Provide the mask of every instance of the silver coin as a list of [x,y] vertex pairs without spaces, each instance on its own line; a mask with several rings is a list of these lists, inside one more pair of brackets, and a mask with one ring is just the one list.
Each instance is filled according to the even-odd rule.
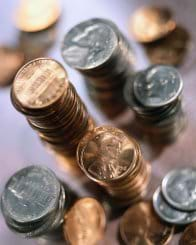
[[102,21],[102,22],[97,19],[97,23],[93,18],[93,20],[89,20],[82,22],[74,27],[65,35],[62,46],[62,55],[66,63],[72,67],[83,70],[92,69],[98,67],[108,60],[112,55],[118,45],[118,38],[117,34],[113,31],[112,27],[108,25]]
[[140,79],[135,79],[134,82],[134,93],[139,102],[143,104],[144,106],[149,107],[159,107],[164,106],[172,102],[177,99],[177,97],[181,94],[183,86],[183,83],[181,78],[177,70],[174,68],[170,66],[158,65],[150,67],[146,70],[146,74],[144,78]]
[[196,210],[196,168],[185,168],[181,169],[177,169],[170,172],[166,175],[162,182],[162,191],[165,198],[168,202],[168,203],[178,209],[186,211],[192,211]]
[[164,221],[172,224],[181,225],[185,225],[194,222],[196,219],[196,211],[192,212],[187,212],[178,210],[169,205],[164,198],[161,192],[161,188],[159,187],[155,192],[153,196],[153,206],[157,215]]
[[54,211],[58,203],[58,199],[60,194],[60,184],[56,177],[54,173],[48,169],[41,167],[35,166],[31,166],[21,170],[12,176],[7,183],[3,192],[1,200],[2,211],[4,215],[7,220],[11,220],[20,224],[26,224],[39,221]]

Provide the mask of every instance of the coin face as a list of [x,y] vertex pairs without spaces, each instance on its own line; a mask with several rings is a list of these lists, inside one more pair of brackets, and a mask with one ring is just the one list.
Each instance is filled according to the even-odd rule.
[[13,90],[16,98],[22,106],[32,109],[40,109],[45,108],[54,103],[59,99],[66,90],[68,86],[67,75],[65,69],[56,61],[52,59],[48,58],[40,58],[31,61],[22,67],[18,72],[15,78],[13,85]]
[[185,168],[181,169],[177,169],[172,171],[167,174],[163,180],[162,185],[162,191],[165,198],[171,205],[178,209],[188,211],[192,211],[196,210],[196,168]]
[[151,6],[149,7],[144,7],[136,11],[131,19],[130,28],[136,40],[140,42],[144,42],[145,43],[154,41],[164,37],[175,29],[176,25],[175,21],[173,20],[170,12],[169,9]]
[[7,219],[12,220],[20,224],[34,222],[39,221],[53,211],[57,205],[60,192],[60,184],[55,175],[48,169],[36,166],[31,166],[21,170],[14,175],[10,178],[6,185],[1,199],[2,209],[3,213]]
[[0,87],[3,86],[9,85],[12,81],[18,70],[23,64],[24,60],[24,54],[20,51],[16,49],[3,46],[5,47],[0,47]]
[[120,234],[122,239],[124,243],[128,245],[133,244],[146,244],[144,245],[153,244],[167,244],[171,238],[174,230],[173,227],[161,222],[154,212],[151,202],[140,202],[131,207],[125,212],[120,221]]
[[183,234],[179,242],[179,245],[195,245],[196,243],[196,222],[194,222],[194,223],[188,226],[183,233]]
[[143,104],[144,106],[153,108],[155,107],[159,107],[164,106],[174,101],[181,94],[183,86],[183,82],[178,72],[175,68],[168,66],[160,65],[156,65],[147,69],[144,77],[143,75],[141,80],[140,76],[136,76],[136,78],[134,81],[134,93],[139,102]]
[[72,67],[83,70],[88,69],[92,69],[98,67],[109,59],[114,51],[118,43],[117,37],[115,33],[109,25],[98,20],[96,21],[92,20],[88,20],[79,24],[71,29],[65,36],[63,41],[62,48],[62,55],[66,63]]
[[59,0],[41,0],[43,1],[35,0],[21,0],[17,12],[16,11],[15,22],[16,26],[21,30],[27,32],[37,32],[43,30],[47,28],[53,24],[59,19],[61,12],[61,10]]
[[133,167],[136,156],[135,146],[127,136],[122,131],[115,128],[109,127],[100,127],[95,129],[94,133],[90,135],[91,138],[86,142],[82,152],[82,157],[83,167],[91,177],[100,180],[104,180],[108,181],[120,178],[131,168]]
[[74,204],[74,205],[70,210],[67,215],[65,219],[64,232],[66,240],[68,240],[70,244],[79,245],[95,245],[102,237],[104,233],[106,222],[105,214],[103,209],[102,207],[95,199],[91,198],[82,198]]
[[159,217],[164,221],[172,224],[181,225],[185,225],[195,221],[196,219],[196,211],[191,212],[187,212],[179,210],[176,209],[169,205],[164,198],[161,192],[161,190],[159,187],[154,194],[153,197],[153,205],[156,212]]

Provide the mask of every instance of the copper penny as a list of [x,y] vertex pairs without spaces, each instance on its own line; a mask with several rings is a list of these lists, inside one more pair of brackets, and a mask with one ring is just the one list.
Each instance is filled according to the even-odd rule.
[[9,85],[13,80],[19,68],[23,65],[24,59],[24,54],[20,51],[16,49],[8,47],[0,47],[0,87],[3,86]]
[[151,42],[159,39],[164,37],[174,30],[176,26],[175,22],[172,18],[170,11],[166,8],[161,8],[153,6],[149,6],[151,7],[144,7],[140,9],[135,12],[131,19],[130,26],[131,31],[137,41],[145,43]]
[[17,12],[16,10],[15,22],[16,26],[21,30],[27,32],[37,32],[45,29],[56,23],[60,16],[61,12],[60,4],[58,0],[27,0],[21,0]]
[[141,244],[148,245],[148,244],[155,245],[159,245],[168,244],[168,243],[172,237],[174,231],[174,227],[173,227],[161,222],[154,212],[151,202],[145,201],[147,202],[141,202],[131,207],[125,212],[120,221],[120,234],[123,241],[126,245],[137,245]]
[[66,216],[65,219],[64,231],[65,239],[70,243],[68,244],[77,245],[93,245],[97,244],[97,242],[101,240],[104,234],[106,224],[106,220],[105,213],[102,207],[99,202],[92,198],[83,198],[79,200],[78,200],[70,210]]
[[48,58],[40,58],[31,61],[23,66],[18,72],[15,78],[13,85],[13,91],[16,98],[22,106],[32,109],[38,109],[45,108],[50,105],[56,102],[60,98],[67,88],[68,84],[67,75],[65,69],[56,61],[52,59]]
[[196,245],[196,222],[193,223],[187,227],[183,233],[183,234],[180,240],[179,245]]

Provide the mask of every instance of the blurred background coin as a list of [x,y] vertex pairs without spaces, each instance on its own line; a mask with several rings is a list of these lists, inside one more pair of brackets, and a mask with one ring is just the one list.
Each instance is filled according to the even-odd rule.
[[196,243],[196,222],[193,223],[186,228],[181,237],[179,243],[179,245],[195,245]]

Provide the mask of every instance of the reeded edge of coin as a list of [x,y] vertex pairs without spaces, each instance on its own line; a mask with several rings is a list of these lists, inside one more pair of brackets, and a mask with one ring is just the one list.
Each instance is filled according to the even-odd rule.
[[191,211],[196,211],[196,207],[191,207],[187,204],[188,205],[185,205],[178,203],[171,199],[171,198],[168,193],[167,188],[167,186],[168,182],[173,175],[174,177],[177,173],[185,171],[193,172],[192,171],[196,173],[196,168],[192,167],[188,168],[183,168],[171,170],[164,178],[162,182],[162,183],[161,187],[162,191],[164,197],[170,205],[177,209],[184,211],[190,212]]
[[[22,107],[26,108],[30,110],[36,110],[46,109],[49,107],[61,98],[67,89],[68,87],[69,82],[67,73],[65,69],[61,63],[56,60],[52,58],[46,57],[41,57],[32,60],[28,62],[23,66],[19,69],[15,77],[12,87],[12,91],[14,95],[14,97],[21,106]],[[21,104],[20,100],[17,95],[15,91],[16,87],[17,80],[20,74],[24,72],[25,69],[28,69],[28,66],[34,64],[32,63],[41,62],[43,61],[49,61],[55,63],[61,68],[64,73],[64,77],[65,83],[64,81],[65,86],[61,93],[56,98],[49,102],[45,105],[41,107],[42,106],[32,106],[28,104],[22,103]]]

